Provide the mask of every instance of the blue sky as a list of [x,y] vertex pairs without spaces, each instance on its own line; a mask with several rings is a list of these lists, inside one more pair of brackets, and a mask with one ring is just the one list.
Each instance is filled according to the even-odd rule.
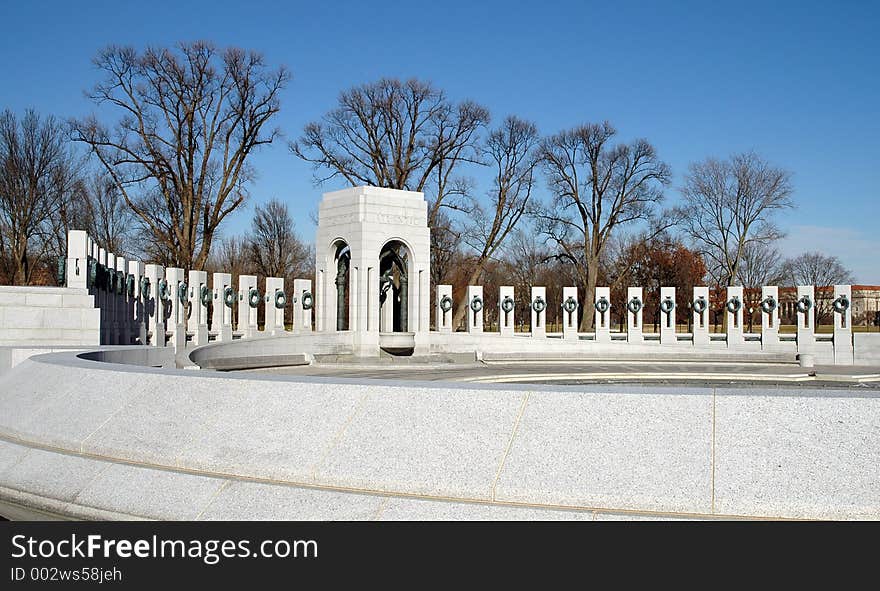
[[[622,141],[646,136],[672,168],[676,179],[667,196],[674,203],[688,162],[750,149],[794,173],[796,209],[780,220],[790,235],[781,245],[787,255],[810,249],[838,256],[855,272],[858,282],[880,284],[880,237],[878,233],[880,186],[880,2],[547,2],[517,5],[513,2],[276,2],[120,2],[6,2],[0,10],[5,35],[0,38],[0,107],[20,112],[29,107],[63,117],[85,115],[95,110],[82,93],[100,78],[90,59],[106,44],[169,45],[181,40],[205,39],[262,51],[270,64],[287,64],[293,75],[276,122],[290,139],[296,137],[304,125],[334,106],[339,90],[384,76],[430,78],[454,99],[473,98],[490,108],[496,122],[510,113],[534,120],[544,134],[585,122],[609,120],[619,129]],[[259,153],[252,161],[259,173],[248,207],[237,213],[224,230],[232,233],[246,228],[254,204],[276,196],[291,203],[300,231],[311,240],[314,229],[309,217],[324,189],[313,186],[311,168],[293,158],[283,140]]]

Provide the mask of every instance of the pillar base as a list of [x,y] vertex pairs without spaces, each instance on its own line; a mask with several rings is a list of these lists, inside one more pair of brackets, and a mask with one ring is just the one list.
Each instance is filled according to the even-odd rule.
[[414,351],[414,355],[428,355],[430,351],[430,336],[428,332],[424,331],[419,331],[414,333],[414,340],[415,344]]
[[175,326],[173,334],[171,338],[171,343],[175,350],[176,351],[181,351],[185,349],[186,341],[186,330],[185,325],[179,324]]
[[639,328],[629,328],[627,332],[627,342],[635,342],[640,343],[644,342],[642,330]]
[[165,347],[167,343],[166,337],[166,333],[164,325],[160,325],[153,328],[149,337],[149,345],[156,347]]
[[196,328],[193,341],[195,345],[200,346],[208,343],[208,328],[206,324],[201,324]]
[[834,359],[835,365],[854,365],[854,350],[852,346],[847,347],[845,346],[839,347],[835,341],[834,346]]
[[775,348],[778,348],[780,343],[778,335],[778,329],[773,329],[768,328],[762,329],[761,342],[762,350],[767,350]]
[[380,353],[379,340],[379,331],[359,331],[354,334],[352,354],[357,357],[379,357]]
[[735,329],[728,329],[727,336],[727,347],[732,349],[743,348],[745,344],[743,333],[741,328],[737,328]]

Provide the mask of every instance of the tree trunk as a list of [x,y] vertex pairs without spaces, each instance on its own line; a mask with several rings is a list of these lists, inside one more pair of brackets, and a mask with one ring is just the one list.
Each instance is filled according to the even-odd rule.
[[12,283],[15,285],[28,285],[27,276],[27,267],[26,254],[23,253],[16,257],[16,267]]
[[579,330],[581,332],[589,332],[592,328],[594,320],[595,308],[593,304],[598,280],[598,264],[591,264],[588,262],[586,283],[585,288],[584,302],[581,303],[583,314]]
[[27,247],[27,240],[18,239],[13,254],[15,266],[12,282],[13,285],[28,285],[29,281],[29,271]]
[[[467,301],[467,295],[465,295],[456,307],[452,322],[452,328],[455,329],[466,315],[470,302]],[[475,285],[482,273],[485,262],[485,259],[480,258],[474,266],[474,268],[468,279],[467,285]]]

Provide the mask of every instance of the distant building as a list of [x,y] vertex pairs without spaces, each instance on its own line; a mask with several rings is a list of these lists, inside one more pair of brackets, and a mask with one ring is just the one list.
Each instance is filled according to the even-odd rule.
[[[880,325],[880,285],[852,285],[852,317],[854,326]],[[832,286],[815,287],[817,320],[819,324],[830,323],[831,305],[834,299]],[[782,321],[787,324],[795,323],[797,298],[795,287],[779,287],[780,301],[780,313]]]

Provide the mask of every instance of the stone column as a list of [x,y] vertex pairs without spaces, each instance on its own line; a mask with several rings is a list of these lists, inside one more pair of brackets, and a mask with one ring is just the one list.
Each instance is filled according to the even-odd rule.
[[131,314],[128,308],[127,277],[126,271],[127,267],[126,258],[117,255],[115,263],[117,286],[114,316],[115,314],[116,340],[117,344],[123,345],[127,345],[131,344],[130,325]]
[[853,345],[851,309],[852,297],[850,285],[834,285],[834,299],[832,303],[834,359],[836,365],[852,365],[854,361],[854,349]]
[[417,272],[419,277],[418,284],[419,284],[418,309],[419,324],[418,331],[425,333],[430,333],[430,268],[419,268]]
[[642,288],[638,287],[628,287],[627,294],[626,308],[627,324],[627,341],[632,342],[639,343],[643,342],[643,335],[642,324],[644,300],[642,296]]
[[[438,332],[445,333],[452,333],[452,318],[454,314],[454,302],[452,298],[452,285],[441,284],[436,286],[436,300],[435,304],[436,314],[436,328]],[[448,298],[448,304],[444,303],[444,298]],[[444,311],[443,307],[448,305],[448,309]]]
[[166,327],[164,309],[164,304],[160,298],[159,289],[160,281],[164,280],[165,270],[161,265],[147,264],[145,267],[145,272],[148,283],[147,287],[149,294],[141,294],[149,296],[144,301],[147,320],[147,326],[149,333],[149,343],[154,346],[161,347],[166,346]]
[[815,322],[815,305],[814,286],[797,286],[796,318],[797,326],[797,348],[798,352],[805,352],[812,353],[815,348],[815,334],[814,330]]
[[325,287],[326,274],[322,268],[316,271],[316,282],[314,296],[315,304],[317,311],[315,322],[317,332],[328,330],[327,312],[328,308],[325,300],[327,291]]
[[[578,315],[579,305],[577,287],[564,287],[563,290],[562,304],[563,338],[570,340],[578,340]],[[568,303],[570,300],[574,302],[573,310],[569,312],[568,307],[572,305]]]
[[116,317],[116,306],[117,302],[115,269],[116,271],[116,258],[114,253],[107,252],[105,255],[106,264],[106,271],[105,297],[103,305],[104,319],[102,323],[102,331],[105,335],[104,344],[117,345],[118,325]]
[[95,295],[95,301],[96,305],[100,310],[101,325],[100,332],[100,341],[102,345],[111,344],[109,338],[109,333],[110,329],[107,310],[108,294],[106,287],[106,283],[102,281],[100,267],[106,268],[107,260],[107,253],[102,247],[97,247],[97,256],[96,258],[99,270],[97,279],[98,283]]
[[777,286],[762,286],[761,301],[758,307],[761,318],[762,331],[761,340],[761,345],[763,350],[778,348],[779,342],[779,298]]
[[[97,246],[91,237],[88,237],[88,246],[87,251],[89,264],[92,265],[97,262],[98,250]],[[87,287],[91,295],[95,296],[95,304],[97,304],[96,287],[87,266],[86,272],[87,278]]]
[[105,255],[106,264],[105,273],[105,293],[104,306],[106,330],[106,337],[105,344],[114,345],[118,344],[116,340],[117,328],[115,314],[116,297],[115,288],[115,254],[108,252]]
[[677,316],[676,305],[676,292],[675,287],[661,287],[660,296],[660,340],[661,344],[677,344],[676,329]]
[[312,322],[315,299],[311,289],[311,281],[303,279],[295,279],[293,285],[293,332],[312,332]]
[[594,298],[594,303],[595,313],[594,317],[595,327],[595,341],[601,343],[611,343],[611,337],[610,331],[611,323],[611,299],[609,287],[596,287]]
[[[345,315],[354,312],[354,317],[350,318],[349,329],[352,333],[352,353],[359,357],[377,357],[379,353],[379,333],[383,328],[380,324],[379,293],[379,264],[377,248],[372,245],[367,245],[361,248],[352,244],[349,273],[354,275],[354,268],[358,270],[353,284],[357,289],[357,295],[349,302],[356,305],[356,310],[352,310],[350,305],[348,309],[342,311]],[[389,311],[393,305],[393,294],[389,291],[385,305]],[[389,324],[389,331],[393,331],[393,324]],[[392,322],[394,316],[390,315]]]
[[744,344],[744,336],[743,321],[745,304],[743,296],[743,286],[731,286],[727,288],[725,301],[726,335],[728,348],[741,348]]
[[[272,335],[279,334],[283,334],[285,330],[284,319],[284,314],[286,306],[286,295],[284,291],[284,278],[266,277],[266,293],[264,297],[265,307],[265,322],[264,331]],[[278,300],[279,296],[283,301]]]
[[[176,351],[180,351],[184,349],[186,344],[186,315],[185,306],[187,299],[186,283],[184,270],[180,268],[166,268],[166,278],[171,305],[170,308],[169,320],[172,344]],[[181,301],[181,295],[183,295],[183,301]],[[181,289],[185,290],[181,294]]]
[[[99,249],[97,245],[90,236],[88,240],[89,264],[89,269],[97,269],[97,264],[99,253]],[[96,308],[99,308],[98,289],[94,277],[92,277],[91,271],[87,269],[87,283],[90,294],[94,296],[94,301]]]
[[256,335],[258,331],[257,316],[257,307],[259,304],[259,297],[255,298],[257,300],[256,305],[251,305],[252,290],[257,290],[257,277],[252,275],[239,275],[239,282],[238,307],[238,317],[237,330],[241,333],[244,338],[252,337]]
[[514,286],[501,286],[499,289],[499,309],[498,313],[499,323],[499,333],[503,336],[514,336],[515,330],[515,311]]
[[70,288],[81,289],[87,289],[88,256],[89,258],[88,244],[89,240],[88,235],[85,231],[79,230],[72,230],[68,232],[65,274],[66,286]]
[[531,336],[534,338],[544,338],[546,334],[547,304],[546,291],[546,287],[531,287],[530,307],[531,313]]
[[408,327],[409,331],[414,333],[414,355],[427,355],[430,350],[429,318],[430,314],[429,289],[429,273],[427,269],[420,266],[416,261],[414,256],[414,261],[410,264],[409,285],[409,294],[411,314]]
[[380,329],[380,319],[379,296],[380,283],[379,262],[377,257],[370,257],[367,261],[362,254],[362,264],[367,270],[366,280],[364,285],[367,308],[367,332],[374,333],[376,345],[378,349],[378,333]]
[[348,269],[348,284],[349,302],[346,310],[346,314],[348,318],[348,330],[358,332],[362,320],[360,312],[363,305],[361,279],[361,266],[351,259]]
[[[360,307],[364,305],[361,297],[360,272],[361,266],[352,259],[348,265],[348,305],[345,309],[345,317],[348,318],[348,330],[357,332],[360,325]],[[339,322],[338,317],[335,321]]]
[[128,266],[129,274],[134,277],[134,296],[130,307],[131,311],[132,328],[131,331],[132,337],[137,344],[143,345],[147,345],[147,327],[145,311],[145,299],[141,291],[142,280],[145,275],[144,263],[138,261],[129,261]]
[[692,329],[693,341],[694,346],[708,345],[710,341],[709,331],[710,321],[710,304],[709,291],[708,287],[702,286],[694,287],[692,304],[693,316],[693,325]]
[[[467,286],[467,297],[466,301],[467,307],[467,332],[472,333],[483,333],[483,290],[482,286]],[[477,310],[474,309],[476,306]]]
[[409,280],[408,274],[400,277],[400,304],[399,308],[400,312],[400,318],[399,323],[401,332],[410,332],[410,325],[409,321],[410,315]]
[[193,342],[197,347],[208,343],[208,307],[203,301],[203,292],[205,301],[211,301],[213,294],[208,288],[207,272],[203,271],[191,270],[188,275],[188,292],[190,313],[187,322],[187,330],[193,333]]
[[[216,333],[216,340],[222,342],[227,342],[232,341],[232,311],[237,299],[232,283],[231,274],[227,273],[213,273],[213,308],[211,328],[212,332]],[[227,304],[226,298],[227,290],[231,290],[231,303]]]

